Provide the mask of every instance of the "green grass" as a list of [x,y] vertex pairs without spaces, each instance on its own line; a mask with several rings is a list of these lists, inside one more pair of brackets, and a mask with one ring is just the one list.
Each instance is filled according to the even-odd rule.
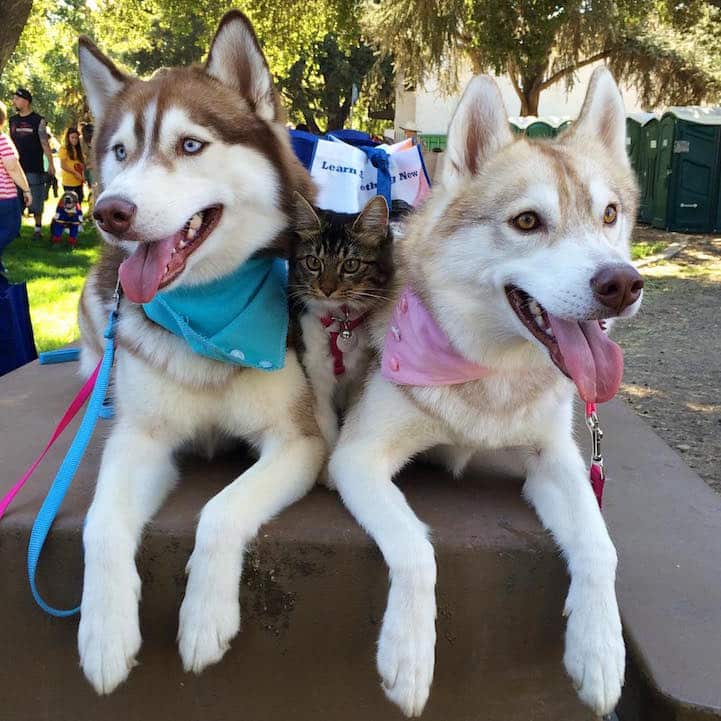
[[656,241],[652,242],[644,241],[641,241],[632,243],[631,250],[632,260],[639,260],[662,252],[668,245],[670,241]]
[[7,267],[11,282],[27,281],[35,340],[38,351],[51,350],[75,341],[79,335],[76,319],[78,300],[86,275],[98,256],[101,242],[92,224],[86,221],[86,230],[80,233],[77,247],[72,253],[65,242],[58,248],[52,248],[49,238],[50,222],[58,200],[52,198],[46,203],[43,218],[43,236],[41,240],[32,240],[34,221],[30,218],[24,218],[20,236],[9,245],[3,254],[3,261]]

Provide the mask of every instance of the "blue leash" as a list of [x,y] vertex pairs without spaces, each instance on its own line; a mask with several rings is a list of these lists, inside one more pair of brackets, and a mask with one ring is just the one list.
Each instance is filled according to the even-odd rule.
[[56,609],[45,602],[37,590],[35,577],[39,558],[48,534],[84,454],[97,422],[98,417],[103,415],[103,408],[114,358],[115,336],[120,298],[119,288],[115,288],[114,307],[110,314],[104,334],[106,345],[99,373],[80,426],[42,505],[35,520],[29,540],[27,561],[29,581],[32,594],[38,605],[47,613],[56,617],[69,617],[79,612],[80,606],[70,609]]

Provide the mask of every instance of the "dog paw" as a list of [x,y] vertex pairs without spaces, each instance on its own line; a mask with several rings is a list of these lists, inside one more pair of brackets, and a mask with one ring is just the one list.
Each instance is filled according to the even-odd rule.
[[574,588],[573,583],[566,604],[565,614],[568,616],[564,664],[576,687],[580,699],[599,715],[611,714],[619,700],[625,672],[625,650],[619,613],[614,593],[602,593],[598,589],[588,590]]
[[435,599],[433,589],[408,594],[407,589],[396,589],[392,586],[378,644],[377,664],[386,696],[402,709],[405,715],[411,717],[419,716],[423,710],[429,695],[434,669],[435,643]]
[[228,585],[228,575],[234,578],[238,575],[232,572],[227,575],[210,573],[207,564],[201,564],[191,558],[187,590],[180,611],[178,637],[178,645],[184,669],[198,674],[208,666],[219,661],[223,657],[240,628],[240,609],[237,584]]
[[97,583],[86,584],[83,594],[78,635],[78,646],[81,666],[86,677],[98,694],[109,694],[127,678],[136,661],[136,657],[141,645],[138,609],[140,582],[136,572],[123,582],[117,577],[104,585]]

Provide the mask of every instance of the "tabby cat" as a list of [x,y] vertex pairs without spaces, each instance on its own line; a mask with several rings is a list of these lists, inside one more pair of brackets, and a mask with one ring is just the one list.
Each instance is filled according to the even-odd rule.
[[301,360],[315,393],[317,419],[330,451],[334,446],[339,433],[339,420],[362,384],[370,358],[368,333],[365,324],[370,313],[386,299],[393,272],[392,241],[387,203],[382,196],[374,196],[360,214],[344,214],[315,209],[301,196],[297,194],[298,216],[301,220],[296,227],[296,240],[290,263],[289,293],[295,330],[298,335]]

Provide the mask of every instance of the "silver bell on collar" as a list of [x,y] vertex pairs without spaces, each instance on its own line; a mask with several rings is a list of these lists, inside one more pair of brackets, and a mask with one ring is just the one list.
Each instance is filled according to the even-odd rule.
[[336,343],[339,350],[344,353],[349,351],[356,347],[358,341],[357,336],[348,328],[341,328],[338,335]]

